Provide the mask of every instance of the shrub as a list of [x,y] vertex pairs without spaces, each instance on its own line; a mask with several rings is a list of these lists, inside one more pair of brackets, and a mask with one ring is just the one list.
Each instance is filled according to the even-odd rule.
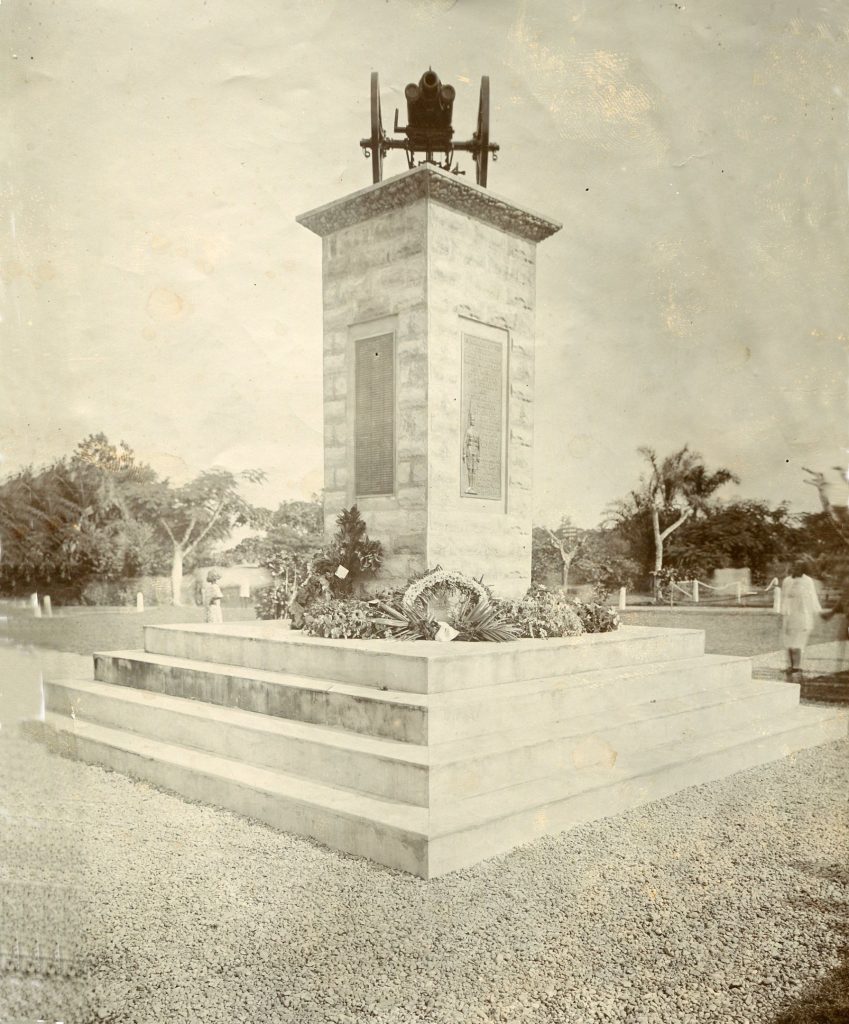
[[574,600],[574,609],[582,624],[585,633],[601,633],[615,631],[620,625],[619,615],[612,609],[603,604],[597,603],[586,603],[579,600]]
[[[313,579],[310,560],[298,552],[280,551],[272,554],[261,563],[272,575],[272,584],[255,591],[254,600],[257,617],[261,619],[284,619],[290,614],[290,603],[294,595],[303,607],[322,591],[321,585],[315,579],[315,593],[311,592],[309,584]],[[294,591],[295,586],[299,587],[296,595]]]
[[519,637],[528,638],[542,638],[580,635],[584,630],[581,620],[575,610],[562,591],[558,590],[552,591],[538,585],[533,585],[519,602],[498,602],[503,617],[514,626]]
[[[350,597],[360,586],[364,578],[377,572],[383,557],[382,545],[368,538],[365,524],[356,506],[342,510],[337,518],[338,529],[328,547],[308,558],[301,553],[283,550],[272,554],[261,563],[272,573],[273,583],[256,594],[255,607],[259,618],[268,619],[286,618],[291,613],[293,628],[301,628],[305,621],[304,614],[316,602],[324,602],[331,594],[340,598]],[[335,574],[341,565],[348,571],[344,578]]]
[[254,599],[256,614],[259,619],[281,619],[286,617],[290,594],[285,584],[276,581],[271,584],[256,591]]
[[[341,596],[349,596],[359,589],[364,579],[377,573],[383,561],[383,550],[380,542],[371,540],[367,535],[366,526],[356,505],[348,509],[343,509],[337,517],[337,529],[327,549],[314,558],[312,564],[313,572],[327,579],[333,592]],[[347,572],[343,579],[335,574],[341,565]]]
[[304,630],[309,635],[337,639],[356,639],[381,637],[385,635],[385,629],[375,620],[373,611],[367,602],[351,598],[325,598],[315,602],[304,611]]
[[104,606],[121,606],[134,604],[136,599],[136,590],[131,581],[122,582],[116,581],[93,580],[84,587],[80,596],[81,603],[85,605]]

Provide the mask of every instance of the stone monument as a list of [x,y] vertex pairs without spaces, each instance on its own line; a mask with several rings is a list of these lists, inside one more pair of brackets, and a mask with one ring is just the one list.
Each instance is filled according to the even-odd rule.
[[[846,719],[828,709],[799,706],[799,685],[753,679],[750,659],[705,654],[703,631],[633,626],[602,634],[496,643],[324,639],[286,629],[279,621],[145,627],[144,649],[95,654],[93,678],[53,679],[44,685],[45,715],[38,731],[68,753],[425,878],[462,868],[531,840],[846,735]],[[488,138],[488,80],[483,79],[477,131],[469,142],[453,143],[449,114],[455,93],[430,70],[406,90],[410,120],[406,142],[387,142],[372,79],[372,186],[298,218],[323,239],[326,517],[355,502],[388,551],[381,586],[435,564],[481,575],[503,595],[519,595],[530,581],[535,246],[559,226],[485,191],[487,160],[498,149]],[[477,169],[475,186],[448,172],[454,149],[473,153]],[[405,148],[408,172],[382,180],[383,149]]]
[[341,508],[357,503],[371,533],[386,550],[381,585],[401,584],[413,573],[440,564],[481,576],[502,596],[520,596],[530,584],[532,513],[536,245],[561,226],[432,165],[420,166],[302,215],[297,220],[323,238],[325,513],[328,530]]

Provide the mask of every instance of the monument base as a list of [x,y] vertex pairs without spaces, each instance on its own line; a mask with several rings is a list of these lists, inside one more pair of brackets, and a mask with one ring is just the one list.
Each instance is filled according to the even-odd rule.
[[140,778],[184,796],[216,805],[427,879],[464,867],[527,842],[846,735],[847,718],[831,709],[800,707],[798,685],[752,679],[749,659],[704,654],[704,633],[695,630],[625,627],[611,634],[499,644],[324,640],[290,632],[277,622],[145,628],[145,651],[96,654],[93,679],[45,682],[45,735],[60,751]]

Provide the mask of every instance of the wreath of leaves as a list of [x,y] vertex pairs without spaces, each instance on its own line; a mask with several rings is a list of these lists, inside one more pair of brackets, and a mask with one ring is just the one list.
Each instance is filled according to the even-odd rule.
[[503,621],[500,609],[490,598],[489,590],[480,582],[457,571],[444,570],[439,566],[413,581],[404,592],[398,607],[387,601],[376,600],[372,603],[380,613],[374,623],[387,629],[389,635],[397,639],[415,639],[434,640],[440,624],[432,618],[427,600],[438,593],[447,591],[461,595],[462,601],[447,614],[450,625],[457,630],[459,640],[501,642],[516,639],[517,631],[510,623]]
[[406,611],[413,611],[419,602],[427,603],[428,598],[442,591],[457,591],[469,598],[476,599],[476,603],[489,601],[489,593],[482,583],[458,571],[446,570],[438,566],[410,584],[404,593],[401,604]]

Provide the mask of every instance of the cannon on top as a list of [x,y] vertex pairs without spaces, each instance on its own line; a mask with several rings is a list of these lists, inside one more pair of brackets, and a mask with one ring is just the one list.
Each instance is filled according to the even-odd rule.
[[396,108],[393,132],[404,138],[392,138],[383,128],[381,111],[378,72],[371,74],[371,136],[360,141],[365,156],[371,159],[374,184],[380,182],[383,176],[383,159],[390,149],[404,149],[410,170],[416,165],[418,155],[423,157],[418,163],[430,163],[457,174],[464,174],[453,161],[457,152],[471,152],[475,163],[477,184],[486,187],[489,155],[495,160],[500,146],[489,139],[489,77],[482,77],[476,130],[470,140],[455,141],[452,120],[456,91],[453,86],[442,83],[431,67],[421,77],[418,83],[409,83],[405,89],[408,124],[400,127]]

